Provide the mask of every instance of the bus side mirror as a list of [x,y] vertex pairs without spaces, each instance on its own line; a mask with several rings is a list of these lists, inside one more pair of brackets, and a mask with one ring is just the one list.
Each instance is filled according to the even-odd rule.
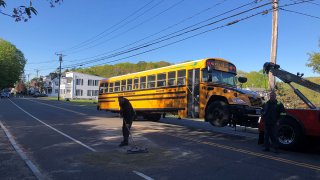
[[241,83],[246,83],[247,82],[247,78],[245,77],[238,77],[238,81]]

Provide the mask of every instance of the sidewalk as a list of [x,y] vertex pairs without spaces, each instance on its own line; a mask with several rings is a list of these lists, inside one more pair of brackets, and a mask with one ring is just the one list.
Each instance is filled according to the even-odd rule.
[[23,180],[21,179],[28,180],[35,180],[36,178],[32,173],[25,163],[17,153],[12,146],[5,133],[3,129],[0,126],[0,179],[3,180]]

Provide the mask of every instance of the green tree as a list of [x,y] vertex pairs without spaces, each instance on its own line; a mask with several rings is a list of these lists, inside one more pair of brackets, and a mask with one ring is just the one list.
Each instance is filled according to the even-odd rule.
[[265,74],[264,75],[261,69],[259,72],[255,71],[252,71],[248,73],[242,71],[238,71],[238,75],[247,77],[248,80],[247,83],[243,84],[243,87],[248,87],[261,88],[265,88],[267,84],[268,79]]
[[[308,53],[309,56],[308,63],[305,65],[312,68],[314,72],[319,73],[320,73],[320,53],[314,52],[312,53]],[[319,43],[319,48],[320,46],[320,41]]]
[[110,77],[132,73],[146,70],[158,68],[171,65],[170,63],[164,61],[156,62],[150,62],[140,61],[136,64],[127,62],[113,65],[109,65],[97,66],[88,68],[84,68],[73,70],[74,71],[104,77]]
[[22,52],[13,45],[10,43],[0,38],[0,89],[8,87],[13,87],[14,83],[19,80],[22,73],[23,73],[24,67],[26,63],[26,60]]
[[[6,2],[6,0],[0,0],[0,8],[3,8],[1,9],[0,10],[0,14],[13,18],[18,22],[19,21],[23,21],[25,22],[33,16],[31,15],[37,15],[38,12],[37,11],[32,5],[32,0],[29,1],[28,5],[23,5],[13,8],[12,13],[8,13],[3,11],[2,9],[5,9],[7,5]],[[62,0],[47,0],[52,8],[53,7],[55,6],[55,4],[59,4],[64,1]]]

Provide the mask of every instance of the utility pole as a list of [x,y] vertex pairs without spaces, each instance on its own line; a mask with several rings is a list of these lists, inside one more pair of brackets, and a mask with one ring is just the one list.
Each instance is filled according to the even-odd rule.
[[60,53],[61,54],[58,54],[56,53],[57,56],[59,56],[59,64],[60,62],[59,69],[59,76],[58,74],[59,80],[59,84],[58,88],[59,86],[58,93],[58,101],[60,101],[60,91],[61,77],[61,65],[63,56],[66,56]]
[[40,70],[39,69],[35,69],[35,70],[37,74],[36,78],[37,77],[38,79],[38,74]]
[[31,74],[29,73],[28,75],[27,73],[28,81],[26,82],[30,83],[29,80],[29,78]]
[[[278,39],[278,0],[272,0],[273,2],[272,20],[272,34],[271,47],[270,62],[276,64],[277,49]],[[269,72],[269,89],[270,91],[274,90],[275,86],[275,78],[271,72]]]

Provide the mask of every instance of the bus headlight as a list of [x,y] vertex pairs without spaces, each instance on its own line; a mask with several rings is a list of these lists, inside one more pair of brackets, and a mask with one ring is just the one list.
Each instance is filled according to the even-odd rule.
[[232,101],[237,104],[242,104],[246,105],[247,103],[243,100],[239,98],[235,97],[237,98],[233,98]]

